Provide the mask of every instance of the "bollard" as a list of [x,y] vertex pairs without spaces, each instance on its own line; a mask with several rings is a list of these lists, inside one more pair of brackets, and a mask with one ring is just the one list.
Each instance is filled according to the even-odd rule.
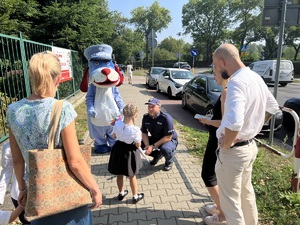
[[291,184],[291,188],[293,192],[299,192],[299,187],[300,169],[300,136],[298,136],[297,139],[296,145],[294,146],[295,150],[294,163],[294,171],[292,177]]

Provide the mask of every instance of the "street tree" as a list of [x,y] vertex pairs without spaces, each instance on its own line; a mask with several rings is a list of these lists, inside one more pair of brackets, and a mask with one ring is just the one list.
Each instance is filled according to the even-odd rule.
[[0,0],[0,32],[4,34],[18,36],[18,33],[21,32],[23,33],[23,37],[28,37],[28,32],[33,28],[32,18],[38,16],[38,10],[36,1],[32,0],[25,1],[21,0]]
[[183,6],[182,13],[182,22],[184,30],[184,34],[191,34],[192,39],[193,37],[194,44],[201,45],[203,46],[202,53],[203,51],[204,60],[208,65],[212,60],[212,53],[221,40],[224,40],[226,37],[226,29],[231,26],[232,23],[229,8],[226,0],[189,0],[189,2]]
[[130,21],[135,25],[136,31],[141,32],[144,36],[145,41],[146,57],[146,61],[148,61],[148,57],[149,49],[148,42],[147,44],[148,35],[152,29],[156,32],[160,33],[163,29],[167,28],[172,19],[170,15],[170,11],[167,9],[160,6],[158,1],[157,0],[149,7],[138,7],[132,10],[131,12],[131,16],[132,16]]
[[35,18],[34,22],[35,26],[30,33],[31,39],[37,41],[45,43],[52,43],[55,45],[82,51],[90,45],[102,43],[107,43],[110,39],[113,33],[113,28],[112,17],[108,7],[108,4],[106,0],[88,0],[84,1],[48,1],[39,6],[40,14]]
[[246,0],[248,1],[240,0],[235,0],[233,1],[229,1],[230,9],[235,18],[235,22],[234,29],[232,32],[230,37],[238,48],[240,50],[243,45],[246,46],[252,42],[258,41],[259,37],[256,35],[258,30],[261,25],[261,13],[263,6],[263,0]]
[[300,27],[298,26],[290,26],[285,29],[285,34],[284,41],[286,46],[291,47],[294,49],[294,53],[293,60],[296,61],[299,53],[300,47]]

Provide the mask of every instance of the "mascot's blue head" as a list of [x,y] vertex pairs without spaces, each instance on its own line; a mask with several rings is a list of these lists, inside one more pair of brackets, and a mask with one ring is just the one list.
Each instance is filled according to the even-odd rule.
[[89,47],[84,50],[84,55],[88,61],[89,66],[84,75],[83,79],[81,83],[80,88],[83,92],[87,91],[89,81],[93,83],[96,87],[101,88],[106,88],[114,86],[118,86],[122,84],[123,80],[123,77],[118,67],[113,64],[112,59],[112,47],[106,44],[102,44],[98,45],[94,45]]

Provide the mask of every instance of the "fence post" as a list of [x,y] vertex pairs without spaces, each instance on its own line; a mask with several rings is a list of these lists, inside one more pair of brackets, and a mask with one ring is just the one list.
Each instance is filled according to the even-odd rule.
[[23,73],[25,84],[26,90],[26,94],[27,98],[29,96],[31,92],[29,83],[29,79],[27,69],[27,61],[25,51],[24,43],[23,41],[21,32],[19,32],[20,47],[21,57],[22,65],[23,69]]

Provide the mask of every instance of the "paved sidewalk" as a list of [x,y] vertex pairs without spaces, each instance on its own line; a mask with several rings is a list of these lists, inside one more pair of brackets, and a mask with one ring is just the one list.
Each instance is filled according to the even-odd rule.
[[[109,157],[109,153],[101,155],[97,154],[92,154],[92,172],[103,194],[103,204],[99,209],[93,210],[92,214],[93,218],[93,225],[121,225],[125,224],[136,225],[204,225],[203,218],[208,215],[204,211],[203,206],[211,201],[208,193],[201,178],[201,167],[198,159],[190,155],[186,147],[181,144],[181,137],[179,132],[179,143],[176,152],[176,158],[172,170],[167,172],[162,170],[164,163],[164,159],[160,160],[157,165],[152,166],[145,160],[144,165],[137,177],[138,179],[138,191],[145,193],[145,198],[136,204],[132,204],[132,195],[128,179],[124,182],[125,188],[129,190],[129,194],[121,202],[116,199],[118,192],[116,181],[116,176],[110,174],[107,169]],[[119,88],[124,104],[132,103],[138,106],[139,115],[135,122],[140,127],[143,114],[147,112],[147,107],[144,103],[148,101],[151,96],[144,86],[145,81],[145,77],[133,77],[133,84],[129,86],[126,82]],[[68,100],[75,106],[84,101],[84,94],[78,94],[77,96]],[[9,203],[0,207],[0,209],[12,209],[13,206],[10,204],[9,193],[5,201]],[[84,143],[92,145],[92,141],[88,136]],[[153,159],[149,156],[149,160]],[[162,111],[164,109],[162,104]]]

